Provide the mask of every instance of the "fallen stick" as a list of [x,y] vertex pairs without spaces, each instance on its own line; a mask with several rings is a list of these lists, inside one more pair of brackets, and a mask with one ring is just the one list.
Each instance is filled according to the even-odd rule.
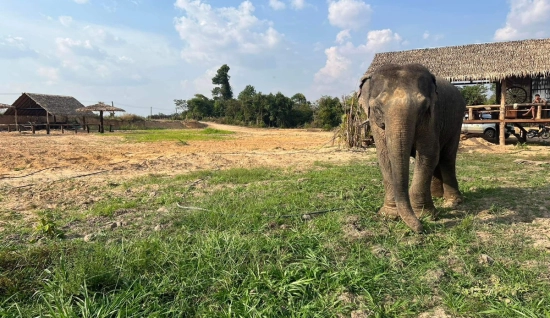
[[210,212],[210,210],[202,208],[196,207],[187,206],[183,206],[178,203],[175,204],[179,207],[179,208],[191,210],[197,210],[206,211]]
[[270,217],[279,218],[283,218],[298,217],[307,218],[307,216],[308,216],[327,213],[342,210],[344,210],[344,208],[335,208],[333,209],[323,210],[306,213],[295,214],[287,215],[276,216],[272,216]]
[[50,168],[45,168],[31,173],[26,175],[20,176],[8,176],[4,177],[4,176],[0,178],[1,179],[9,179],[22,178],[33,175],[34,174],[50,169],[54,169],[59,167],[52,167]]

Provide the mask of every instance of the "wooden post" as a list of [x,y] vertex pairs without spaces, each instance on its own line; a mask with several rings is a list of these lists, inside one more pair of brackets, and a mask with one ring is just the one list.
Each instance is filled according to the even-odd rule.
[[18,118],[17,109],[18,108],[14,107],[15,117],[15,126],[17,132],[18,129]]
[[473,108],[469,108],[468,111],[468,118],[469,120],[473,120],[474,119],[473,114]]
[[32,122],[31,127],[32,133],[35,134],[35,130],[36,130],[34,122],[33,124]]
[[86,121],[85,116],[83,116],[82,120],[82,124],[83,130],[86,125]]
[[499,117],[500,124],[499,127],[499,145],[504,147],[506,138],[505,133],[506,126],[505,123],[505,115],[506,93],[506,89],[507,91],[506,83],[506,79],[502,79],[501,82],[500,108]]
[[63,135],[64,133],[64,125],[63,124],[59,125],[61,126],[61,131]]
[[540,120],[542,117],[542,107],[540,104],[538,107],[537,105],[537,110],[536,119]]
[[47,134],[50,134],[50,123],[49,118],[49,114],[47,111],[46,118],[47,116],[47,121],[46,130]]
[[100,111],[100,133],[104,133],[104,126],[103,111]]
[[88,133],[90,133],[90,130],[89,125],[86,125],[87,134]]

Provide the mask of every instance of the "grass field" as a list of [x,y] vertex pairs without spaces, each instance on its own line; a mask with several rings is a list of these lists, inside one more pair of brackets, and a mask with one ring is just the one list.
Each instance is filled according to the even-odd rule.
[[[238,168],[220,171],[205,171],[172,177],[153,175],[119,183],[104,184],[105,196],[85,209],[75,206],[40,211],[40,225],[32,227],[22,221],[0,233],[0,317],[379,317],[412,317],[438,310],[451,317],[550,317],[550,254],[533,245],[534,220],[548,218],[549,173],[547,166],[517,165],[514,155],[474,154],[459,155],[459,180],[466,202],[456,210],[440,207],[441,217],[438,221],[423,220],[427,233],[420,235],[412,233],[403,223],[381,219],[375,213],[382,203],[383,191],[380,173],[375,161],[334,165],[318,162],[308,171],[297,172],[292,169]],[[68,180],[56,185],[71,189],[78,181]],[[18,218],[17,214],[4,213],[3,217]],[[168,131],[163,140],[173,138]],[[550,160],[546,155],[536,160]],[[77,234],[90,233],[83,238]]]
[[119,135],[123,136],[127,141],[136,142],[146,142],[169,141],[180,141],[184,142],[198,140],[213,140],[225,138],[234,132],[217,129],[209,128],[204,129],[196,130],[167,130],[141,130],[131,131],[130,133],[122,132],[111,134],[108,136]]

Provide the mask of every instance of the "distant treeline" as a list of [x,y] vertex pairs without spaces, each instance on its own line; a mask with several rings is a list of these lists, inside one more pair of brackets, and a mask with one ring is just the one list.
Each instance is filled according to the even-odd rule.
[[335,97],[324,96],[314,102],[308,101],[304,95],[300,93],[295,94],[290,98],[279,92],[266,94],[256,91],[254,86],[248,85],[234,98],[232,89],[229,82],[230,77],[228,73],[230,68],[224,64],[217,72],[211,81],[215,86],[212,91],[212,99],[199,93],[189,100],[179,99],[174,100],[178,113],[170,115],[161,114],[148,117],[155,119],[168,118],[206,120],[213,120],[221,123],[261,127],[279,127],[283,128],[304,127],[315,127],[330,129],[339,125],[344,111],[339,98]]

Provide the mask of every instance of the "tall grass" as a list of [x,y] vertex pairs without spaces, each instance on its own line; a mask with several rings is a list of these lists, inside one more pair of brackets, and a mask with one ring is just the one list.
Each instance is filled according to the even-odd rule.
[[[375,213],[382,203],[383,193],[378,167],[354,162],[343,166],[320,164],[306,172],[274,169],[235,169],[224,171],[207,171],[173,177],[159,176],[144,177],[106,189],[112,195],[88,208],[88,220],[96,220],[99,211],[109,211],[106,221],[124,219],[129,225],[113,230],[98,226],[71,230],[70,213],[81,212],[75,206],[56,211],[60,223],[67,222],[66,239],[46,239],[34,244],[24,243],[25,231],[14,231],[0,240],[0,316],[11,317],[284,317],[328,317],[358,315],[381,317],[414,316],[440,307],[450,316],[545,317],[550,315],[550,281],[548,273],[549,255],[533,247],[526,230],[531,219],[544,216],[536,207],[539,201],[524,201],[529,212],[521,216],[526,206],[513,205],[527,193],[550,190],[542,181],[550,179],[550,174],[544,169],[509,186],[504,179],[495,180],[494,170],[517,171],[513,158],[474,154],[460,156],[459,175],[466,201],[459,211],[441,207],[442,221],[423,220],[427,234],[416,235],[400,222],[382,220]],[[126,214],[121,214],[124,189],[140,189]],[[93,241],[70,238],[76,231],[91,231],[97,234]],[[514,225],[513,213],[524,218],[525,225]],[[492,219],[487,221],[477,215],[486,209]],[[321,210],[332,210],[302,218],[304,214]],[[158,195],[148,195],[154,187]],[[487,239],[480,239],[480,233],[485,233]],[[19,234],[22,240],[12,239]]]

